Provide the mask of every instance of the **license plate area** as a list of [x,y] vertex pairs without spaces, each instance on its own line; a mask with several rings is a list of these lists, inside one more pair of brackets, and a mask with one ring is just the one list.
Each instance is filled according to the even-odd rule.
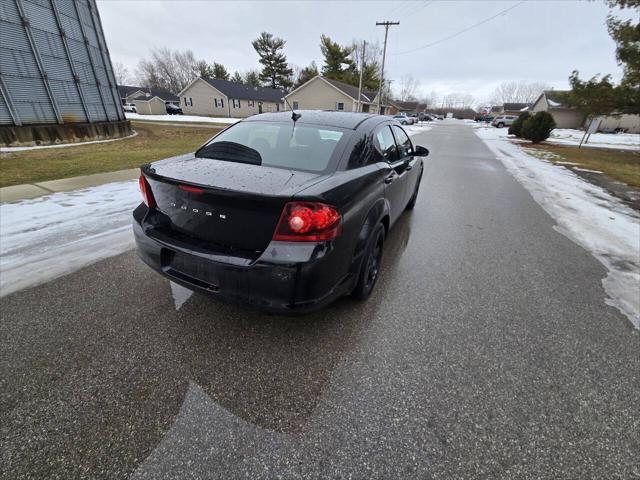
[[163,272],[175,278],[215,293],[219,292],[220,289],[218,277],[218,270],[213,263],[195,256],[163,248],[161,252],[161,263]]

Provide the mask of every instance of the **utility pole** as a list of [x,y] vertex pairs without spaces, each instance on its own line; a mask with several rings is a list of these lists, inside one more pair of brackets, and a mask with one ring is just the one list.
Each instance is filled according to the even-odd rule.
[[359,84],[358,97],[358,107],[356,111],[361,112],[362,108],[361,107],[361,102],[362,88],[363,76],[365,57],[366,41],[363,41],[362,57],[361,61],[360,70]]
[[377,113],[380,114],[380,105],[381,101],[382,91],[384,80],[384,69],[386,54],[386,50],[388,34],[389,27],[394,25],[398,25],[401,23],[397,22],[383,21],[385,22],[376,22],[376,26],[385,26],[385,37],[384,42],[382,63],[381,67],[380,80],[377,105]]

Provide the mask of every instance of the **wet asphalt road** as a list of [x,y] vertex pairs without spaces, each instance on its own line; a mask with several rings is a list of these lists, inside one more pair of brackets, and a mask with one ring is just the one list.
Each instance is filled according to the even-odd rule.
[[432,149],[415,212],[404,214],[387,239],[382,275],[373,297],[365,304],[345,298],[324,311],[301,318],[271,317],[195,294],[176,312],[169,283],[140,263],[131,251],[43,285],[1,299],[0,468],[1,478],[405,478],[539,478],[640,478],[640,335],[618,311],[606,305],[601,281],[606,271],[592,256],[553,229],[553,222],[466,126],[441,125],[413,140]]

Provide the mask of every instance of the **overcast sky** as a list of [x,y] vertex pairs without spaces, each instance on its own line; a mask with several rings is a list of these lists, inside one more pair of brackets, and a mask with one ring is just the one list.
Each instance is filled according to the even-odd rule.
[[[480,102],[487,101],[495,87],[502,82],[512,80],[542,81],[558,89],[567,88],[567,78],[573,69],[578,69],[584,78],[600,73],[612,73],[617,80],[621,73],[614,56],[615,46],[608,34],[605,23],[608,10],[604,2],[552,1],[458,1],[401,0],[393,1],[165,1],[97,0],[112,60],[124,63],[132,74],[139,60],[152,48],[191,49],[199,59],[223,63],[230,72],[258,67],[257,56],[250,43],[263,30],[286,39],[285,54],[292,65],[306,66],[313,60],[323,65],[318,41],[322,33],[343,44],[359,39],[382,43],[385,28],[375,26],[376,21],[389,20],[400,21],[400,26],[390,27],[385,77],[397,80],[408,73],[419,79],[421,91],[425,94],[433,90],[439,93],[466,92],[473,94]],[[515,8],[467,32],[426,48],[420,48],[445,38],[486,19],[511,6]]]

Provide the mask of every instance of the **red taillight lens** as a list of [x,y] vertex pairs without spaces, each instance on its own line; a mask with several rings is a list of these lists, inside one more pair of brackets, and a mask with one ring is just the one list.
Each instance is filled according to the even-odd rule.
[[140,189],[143,199],[144,203],[150,208],[156,208],[156,202],[152,192],[149,184],[145,177],[142,174],[139,179],[139,185]]
[[272,240],[281,241],[306,241],[310,242],[321,241],[332,239],[339,235],[341,228],[341,216],[335,208],[325,204],[314,202],[290,202],[285,205]]

